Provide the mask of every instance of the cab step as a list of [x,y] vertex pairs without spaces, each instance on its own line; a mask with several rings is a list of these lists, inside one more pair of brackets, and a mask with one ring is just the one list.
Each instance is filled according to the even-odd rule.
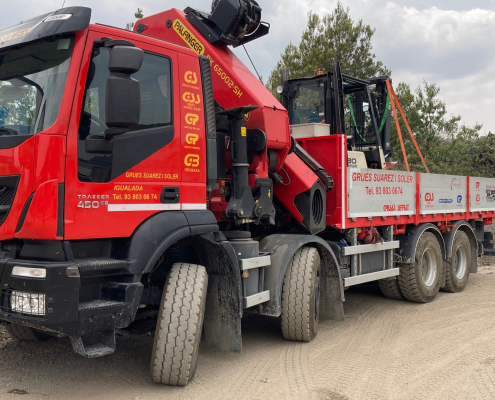
[[78,308],[80,312],[81,311],[98,310],[106,308],[119,307],[123,307],[125,306],[125,302],[114,301],[106,300],[94,300],[92,301],[80,303]]
[[128,265],[126,260],[120,260],[108,258],[91,258],[89,259],[78,259],[74,260],[75,264],[78,266],[81,277],[96,276],[114,275],[118,275],[124,273],[127,269]]
[[82,337],[78,336],[71,336],[70,338],[73,348],[74,352],[87,358],[95,358],[111,354],[115,351],[116,346],[115,335],[115,330],[110,330],[99,333],[99,342],[91,344],[84,344]]

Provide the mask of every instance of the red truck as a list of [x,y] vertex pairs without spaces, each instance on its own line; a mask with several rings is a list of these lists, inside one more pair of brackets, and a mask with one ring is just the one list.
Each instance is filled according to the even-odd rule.
[[132,32],[90,22],[90,8],[67,7],[0,30],[0,319],[14,339],[36,340],[54,336],[69,336],[75,352],[89,358],[114,352],[116,330],[135,334],[155,331],[151,368],[153,382],[184,386],[194,377],[200,340],[216,349],[239,352],[242,346],[241,319],[248,312],[280,318],[283,338],[295,341],[311,341],[317,333],[319,319],[343,320],[345,288],[376,280],[387,297],[423,303],[432,301],[440,290],[462,292],[483,251],[484,225],[491,224],[495,209],[495,180],[478,178],[391,171],[389,78],[358,79],[341,73],[337,60],[332,70],[306,79],[290,79],[285,72],[277,100],[230,50],[268,34],[269,25],[261,21],[261,7],[253,0],[215,0],[209,13],[187,8],[183,11],[174,9],[139,20]]

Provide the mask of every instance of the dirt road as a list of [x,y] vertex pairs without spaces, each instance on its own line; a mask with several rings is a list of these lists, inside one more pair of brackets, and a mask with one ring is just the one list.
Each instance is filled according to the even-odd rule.
[[316,340],[309,344],[289,343],[281,338],[277,321],[268,318],[250,317],[244,322],[244,350],[242,354],[227,354],[201,349],[198,371],[195,381],[184,389],[161,387],[150,382],[149,371],[152,337],[119,338],[116,354],[99,359],[87,360],[74,354],[67,339],[56,339],[40,344],[20,343],[7,338],[0,342],[0,398],[45,399],[131,399],[149,400],[160,399],[378,399],[495,399],[495,268],[484,267],[481,274],[472,275],[466,291],[456,295],[443,293],[431,304],[421,305],[384,299],[374,285],[346,292],[346,322],[322,322]]

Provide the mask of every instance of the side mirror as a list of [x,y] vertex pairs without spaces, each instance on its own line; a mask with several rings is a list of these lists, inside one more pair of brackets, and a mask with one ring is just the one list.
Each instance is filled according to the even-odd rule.
[[[111,154],[113,150],[113,137],[127,132],[133,127],[138,125],[140,117],[141,99],[140,83],[130,76],[139,71],[142,65],[144,55],[143,50],[135,47],[132,43],[123,41],[113,41],[108,66],[110,75],[106,82],[105,105],[105,122],[108,128],[103,135],[90,135],[86,140],[86,150],[88,153]],[[124,44],[113,45],[115,42]]]
[[105,105],[105,122],[108,128],[104,133],[105,139],[128,132],[133,127],[138,125],[140,117],[141,97],[140,83],[130,76],[139,71],[142,65],[144,55],[143,50],[135,47],[117,45],[112,48],[110,55],[108,67],[110,74],[106,84]]

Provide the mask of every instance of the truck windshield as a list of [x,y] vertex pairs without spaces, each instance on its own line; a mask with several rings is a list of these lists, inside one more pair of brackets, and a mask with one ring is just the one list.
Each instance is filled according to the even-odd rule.
[[73,36],[66,36],[55,39],[50,38],[0,51],[0,136],[15,135],[33,135],[51,127],[57,118],[67,77],[74,41]]

